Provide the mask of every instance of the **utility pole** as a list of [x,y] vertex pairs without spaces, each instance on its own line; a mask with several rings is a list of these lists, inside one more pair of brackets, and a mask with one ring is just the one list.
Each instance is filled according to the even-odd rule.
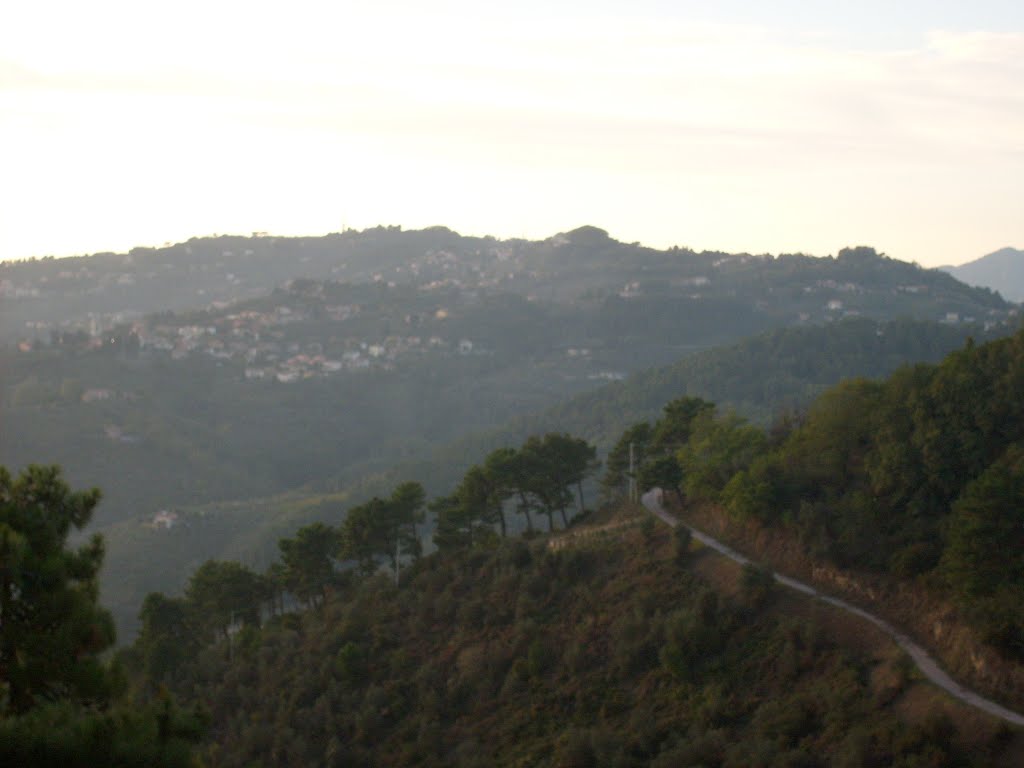
[[635,465],[634,442],[629,442],[629,499],[632,503],[636,501],[637,489],[637,480],[635,474]]
[[400,565],[400,533],[396,533],[395,554],[395,586],[399,587]]

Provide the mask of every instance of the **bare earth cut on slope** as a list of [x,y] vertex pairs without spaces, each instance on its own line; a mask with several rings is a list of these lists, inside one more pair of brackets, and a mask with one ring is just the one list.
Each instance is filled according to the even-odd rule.
[[[843,600],[822,593],[808,584],[777,573],[772,573],[777,582],[853,614],[873,624],[887,634],[909,655],[923,675],[930,681],[954,697],[978,709],[1015,725],[1024,726],[1024,716],[961,686],[942,670],[937,663],[922,647],[884,620]],[[642,496],[642,502],[645,508],[671,527],[684,525],[698,541],[742,565],[750,564],[750,560],[716,539],[683,523],[665,510],[662,504],[662,490],[654,487]]]

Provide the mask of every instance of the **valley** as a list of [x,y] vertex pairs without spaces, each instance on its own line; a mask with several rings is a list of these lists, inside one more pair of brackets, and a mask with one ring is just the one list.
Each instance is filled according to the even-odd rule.
[[[605,451],[632,419],[652,414],[677,391],[707,397],[764,422],[784,408],[799,408],[822,388],[850,375],[882,376],[904,362],[937,359],[970,337],[992,338],[1012,327],[1017,309],[993,294],[863,249],[846,249],[835,258],[658,251],[618,242],[590,226],[540,242],[464,238],[448,230],[403,231],[387,228],[307,239],[223,238],[122,255],[2,265],[15,293],[0,304],[0,328],[16,330],[20,318],[62,307],[45,328],[23,324],[19,341],[0,352],[4,421],[0,461],[15,468],[33,462],[60,463],[73,483],[104,489],[94,524],[111,546],[103,588],[124,639],[131,638],[139,603],[149,590],[175,590],[205,558],[228,556],[263,567],[273,555],[275,539],[318,513],[367,498],[403,472],[429,478],[428,491],[441,492],[479,451],[555,428],[584,434]],[[148,301],[150,310],[129,321],[123,315]],[[777,331],[748,344],[739,340],[775,327]],[[79,298],[97,310],[74,316]],[[242,284],[268,292],[246,298]],[[234,277],[198,268],[213,264]]]

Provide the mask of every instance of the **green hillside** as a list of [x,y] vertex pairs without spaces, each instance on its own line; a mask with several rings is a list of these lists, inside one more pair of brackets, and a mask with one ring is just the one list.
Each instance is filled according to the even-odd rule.
[[[931,688],[889,638],[857,617],[781,587],[759,566],[736,567],[626,503],[586,512],[581,482],[597,469],[586,441],[551,432],[485,456],[429,504],[419,483],[406,482],[362,504],[343,497],[288,501],[292,518],[319,517],[278,541],[278,559],[261,572],[229,560],[206,561],[192,574],[181,598],[151,593],[142,604],[140,637],[117,658],[138,707],[150,709],[173,693],[176,711],[193,711],[211,724],[199,749],[205,765],[279,764],[852,766],[857,765],[1017,766],[1024,751],[1022,734]],[[632,444],[641,488],[662,486],[684,515],[711,522],[773,560],[782,556],[879,613],[891,615],[942,659],[960,680],[1015,707],[1024,701],[1021,659],[1020,476],[1024,424],[1019,394],[1024,375],[1024,331],[983,345],[972,340],[938,364],[905,365],[885,380],[849,379],[825,391],[810,406],[765,429],[697,397],[674,397],[653,422],[635,424],[617,440],[607,458],[602,486],[612,496],[626,489],[622,446]],[[424,507],[436,516],[438,552],[421,557]],[[943,604],[943,635],[923,636],[919,622]],[[524,515],[527,531],[505,527],[505,519]],[[898,613],[909,598],[921,615]],[[9,509],[41,503],[32,494]]]
[[1024,442],[1024,332],[983,345],[970,344],[935,366],[920,365],[902,369],[884,382],[849,380],[824,394],[778,447],[770,449],[729,480],[717,496],[733,514],[789,529],[816,555],[838,564],[905,578],[929,579],[953,598],[990,644],[1017,661],[1024,659],[1024,604],[1021,600],[1024,488],[1021,477]]
[[[771,588],[757,570],[740,571],[721,565],[716,555],[691,550],[634,514],[624,511],[599,528],[578,530],[574,539],[512,543],[431,556],[406,572],[399,588],[383,577],[339,584],[321,609],[273,618],[264,626],[185,654],[154,678],[188,701],[208,706],[213,726],[202,755],[210,766],[309,764],[338,765],[752,766],[1010,765],[1021,750],[1020,739],[987,719],[933,695],[891,644],[832,612]],[[155,623],[124,661],[132,666],[163,636]]]
[[[322,517],[318,506],[339,496],[356,503],[382,491],[387,483],[407,477],[421,478],[431,494],[446,493],[472,463],[496,447],[518,444],[531,434],[557,430],[583,435],[607,452],[627,425],[658,416],[664,403],[679,395],[699,396],[767,423],[781,410],[802,407],[825,388],[849,376],[882,376],[909,362],[936,361],[963,344],[971,328],[910,321],[877,324],[864,318],[818,327],[779,330],[718,349],[697,353],[667,367],[648,371],[573,398],[563,404],[509,420],[504,427],[426,447],[419,459],[406,458],[396,442],[387,442],[377,455],[360,454],[358,462],[339,474],[333,466],[322,470],[331,479],[317,478],[312,487],[287,495],[173,507],[181,522],[169,530],[152,527],[152,493],[160,475],[133,472],[140,506],[127,519],[103,529],[109,543],[108,567],[104,581],[104,599],[116,612],[122,637],[132,637],[137,609],[147,591],[174,592],[182,588],[192,570],[207,558],[239,559],[262,568],[276,555],[276,540],[291,529],[320,518],[335,522],[343,513],[343,505],[332,515]],[[332,410],[315,396],[316,382],[309,384],[306,398],[296,397],[290,414],[309,413],[312,419],[318,408],[326,409],[317,429],[307,429],[305,420],[269,426],[279,438],[269,445],[252,436],[241,449],[258,454],[251,465],[238,464],[238,472],[268,466],[258,475],[264,483],[278,469],[268,465],[288,445],[312,467],[323,467],[336,449],[326,425],[366,413],[349,409]],[[195,477],[230,483],[230,456],[196,464]],[[141,446],[115,446],[138,459]],[[217,435],[208,435],[206,451],[217,445]],[[111,492],[114,498],[130,489],[127,484]],[[169,463],[162,465],[167,472],[181,471]],[[367,452],[371,441],[352,448]]]
[[[619,242],[592,226],[536,242],[467,238],[441,228],[415,232],[385,229],[317,238],[210,238],[136,253],[0,265],[0,328],[35,340],[0,350],[0,462],[13,467],[56,461],[74,485],[103,487],[105,496],[92,524],[111,540],[105,591],[125,637],[147,589],[179,589],[193,566],[207,557],[232,556],[260,565],[273,550],[274,538],[328,495],[364,500],[390,478],[424,477],[430,493],[443,493],[480,454],[540,431],[563,430],[584,435],[606,450],[630,423],[656,415],[662,403],[682,393],[703,396],[765,423],[847,375],[881,376],[903,362],[937,359],[972,335],[980,341],[1013,326],[1015,310],[989,291],[970,288],[946,275],[884,257],[869,248],[844,249],[835,258],[660,251]],[[188,523],[173,531],[150,527],[162,512]]]
[[927,645],[933,646],[951,669],[1014,707],[1024,705],[1024,609],[1022,539],[1024,412],[1020,393],[1024,377],[1024,331],[983,345],[971,342],[936,365],[905,366],[883,381],[852,378],[826,391],[809,408],[765,430],[686,399],[670,402],[658,423],[634,427],[621,438],[609,460],[604,485],[614,493],[624,489],[623,456],[628,441],[639,458],[641,487],[659,486],[677,492],[683,515],[701,522],[782,567],[846,591],[849,596],[895,618]]

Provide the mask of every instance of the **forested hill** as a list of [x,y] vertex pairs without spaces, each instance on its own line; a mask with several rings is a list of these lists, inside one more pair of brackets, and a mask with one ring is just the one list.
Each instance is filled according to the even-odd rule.
[[851,377],[881,378],[910,363],[937,363],[971,339],[981,342],[998,338],[1007,332],[1005,325],[994,329],[906,320],[879,323],[860,317],[820,326],[777,329],[735,343],[693,353],[671,365],[645,370],[623,380],[571,397],[553,407],[515,418],[498,430],[471,436],[440,449],[433,463],[462,467],[473,455],[545,430],[562,430],[587,437],[603,449],[609,448],[627,427],[638,421],[658,418],[664,403],[681,396],[701,397],[764,426],[783,415],[801,411],[829,387]]
[[[578,437],[552,433],[479,457],[460,482],[429,502],[419,482],[402,482],[388,495],[351,507],[340,527],[314,522],[278,542],[280,557],[261,574],[237,562],[207,562],[193,574],[182,598],[151,594],[141,607],[142,633],[117,664],[140,711],[163,711],[167,736],[176,711],[167,694],[211,725],[201,750],[206,765],[293,764],[714,766],[1021,765],[1022,736],[920,684],[906,659],[868,625],[778,588],[767,570],[724,563],[625,503],[587,513],[580,481],[596,470],[593,447]],[[1024,330],[987,344],[971,341],[938,364],[906,366],[882,382],[852,378],[828,390],[806,410],[763,430],[701,398],[682,396],[665,403],[657,420],[630,425],[608,455],[602,485],[610,497],[626,488],[626,449],[636,457],[640,487],[661,486],[685,514],[727,516],[741,530],[783,534],[789,548],[855,588],[864,572],[877,576],[859,598],[884,603],[886,595],[910,595],[915,606],[947,602],[937,650],[956,676],[1015,708],[1024,701],[1024,606],[1022,602],[1024,502]],[[38,527],[40,504],[63,508],[82,525],[88,519],[48,490],[57,471],[34,469],[13,485],[14,523]],[[423,508],[436,515],[438,553],[422,558]],[[19,744],[47,739],[39,719],[14,722]],[[505,526],[512,515],[526,516],[526,533]],[[98,568],[103,546],[94,540],[89,563]],[[33,568],[17,577],[34,586]]]
[[539,422],[553,421],[558,427],[583,434],[606,446],[628,423],[657,415],[664,403],[678,396],[701,396],[764,425],[785,411],[800,411],[827,388],[849,377],[880,378],[907,364],[937,362],[972,338],[978,342],[1001,337],[1006,328],[986,329],[907,320],[877,323],[866,319],[850,319],[817,327],[777,329],[733,344],[697,352],[671,365],[641,372],[622,382],[610,384],[599,390],[578,395],[535,418]]
[[[693,553],[685,536],[670,543],[649,524],[630,526],[628,515],[612,517],[604,527],[581,527],[547,546],[504,538],[491,505],[515,495],[511,485],[486,483],[499,450],[470,470],[453,494],[431,505],[447,526],[442,551],[405,569],[397,585],[369,563],[360,576],[335,570],[325,552],[310,550],[307,568],[293,558],[303,534],[282,545],[284,584],[291,569],[307,571],[328,588],[304,614],[274,618],[261,630],[256,617],[233,640],[226,631],[232,593],[196,577],[182,600],[147,600],[143,633],[124,661],[147,681],[209,702],[216,727],[207,755],[213,764],[234,765],[287,753],[308,761],[421,764],[666,765],[1019,765],[1020,737],[916,687],[907,661],[887,656],[866,625],[809,612],[804,597],[782,598],[763,571],[749,567],[738,578]],[[640,483],[678,491],[687,508],[720,506],[738,523],[785,531],[812,561],[881,574],[893,587],[959,606],[959,615],[945,615],[945,634],[965,623],[977,634],[960,649],[970,663],[953,669],[1015,707],[1024,699],[1021,511],[1024,507],[1024,333],[985,344],[969,343],[937,365],[906,366],[883,382],[851,379],[827,391],[803,414],[766,432],[700,399],[682,397],[665,404],[661,418],[623,433],[607,463],[604,487],[612,493],[624,487],[622,447],[631,442],[638,458]],[[218,600],[222,640],[181,629],[214,614],[194,611],[207,597]],[[359,541],[364,524],[349,519],[342,542]]]
[[927,575],[943,582],[988,641],[1019,662],[1024,658],[1024,461],[1024,334],[957,351],[939,365],[904,368],[884,382],[850,380],[825,393],[786,440],[730,479],[720,498],[734,514],[794,528],[816,553],[841,565],[867,568],[905,578]]
[[[862,248],[844,249],[835,258],[777,257],[653,250],[616,241],[597,228],[584,228],[539,242],[465,238],[442,228],[416,232],[382,229],[317,238],[216,238],[128,254],[0,265],[0,332],[35,338],[0,348],[0,463],[17,468],[32,462],[60,463],[73,484],[105,489],[94,526],[128,525],[111,536],[110,561],[126,567],[104,577],[122,629],[137,611],[138,584],[160,575],[155,588],[174,589],[203,556],[225,552],[241,557],[271,546],[282,525],[273,521],[359,497],[373,480],[398,465],[432,466],[439,483],[472,461],[475,440],[435,462],[436,448],[499,429],[524,414],[538,414],[570,397],[692,353],[776,328],[804,328],[850,320],[912,318],[933,323],[943,352],[961,343],[953,337],[1007,328],[1017,310],[993,294]],[[649,413],[677,387],[747,408],[742,381],[760,382],[775,390],[748,394],[759,416],[806,397],[814,369],[783,370],[780,350],[760,352],[757,365],[726,375],[709,368],[644,380],[653,390],[636,414]],[[888,353],[867,341],[866,352],[849,347],[858,364],[835,364],[832,375],[875,374]],[[593,406],[609,423],[565,424],[607,444],[623,426],[618,407]],[[158,538],[185,519],[202,519],[176,547]],[[891,360],[915,360],[926,349],[907,334],[905,351],[894,342]],[[149,311],[179,303],[203,308],[128,318],[123,310]],[[297,490],[331,495],[308,503],[279,497]],[[846,344],[839,329],[833,337],[808,344]]]
[[602,526],[579,528],[563,540],[500,541],[482,535],[477,546],[439,552],[405,569],[399,584],[382,575],[361,578],[336,573],[325,597],[306,611],[250,622],[233,634],[209,630],[232,604],[226,586],[236,576],[230,564],[210,565],[182,601],[152,595],[144,611],[145,627],[137,643],[120,658],[145,702],[156,690],[173,692],[185,706],[203,705],[210,713],[211,729],[200,751],[205,765],[223,768],[254,765],[569,766],[670,768],[678,765],[843,767],[881,765],[1011,766],[1020,757],[1021,740],[989,719],[946,700],[915,679],[912,668],[887,639],[850,619],[774,588],[767,572],[724,565],[713,553],[692,550],[687,537],[670,538],[668,528],[623,509]]
[[609,457],[605,488],[622,490],[624,455],[629,442],[640,457],[640,478],[645,485],[679,489],[688,509],[759,548],[769,534],[781,537],[781,549],[811,576],[822,565],[855,574],[835,582],[849,585],[861,577],[868,581],[856,591],[857,599],[879,601],[877,608],[895,613],[923,642],[934,643],[950,668],[1019,709],[1024,701],[1024,400],[1024,332],[985,344],[970,343],[937,365],[906,366],[882,382],[853,378],[828,390],[804,412],[766,432],[732,416],[681,401],[670,403],[662,420],[686,412],[694,415],[686,429],[673,428],[670,440],[658,424],[637,424],[624,434]]
[[858,313],[875,317],[892,315],[895,304],[901,313],[941,320],[946,315],[983,320],[1007,308],[1004,301],[987,289],[970,288],[942,273],[881,256],[868,247],[849,248],[827,258],[695,252],[682,247],[659,250],[618,242],[596,227],[585,227],[540,241],[466,237],[441,227],[415,231],[380,227],[317,237],[205,237],[159,248],[136,248],[126,254],[107,253],[70,259],[44,259],[0,264],[0,342],[47,336],[51,331],[104,330],[153,312],[194,310],[261,296],[290,279],[332,280],[503,292],[561,303],[583,301],[600,304],[621,322],[637,323],[638,297],[648,297],[643,316],[683,311],[701,322],[741,328],[747,333],[772,325]]
[[[190,572],[206,558],[238,559],[262,565],[275,555],[275,541],[297,527],[318,519],[334,523],[342,518],[347,504],[355,503],[406,477],[421,478],[430,493],[444,493],[478,458],[499,447],[518,444],[530,435],[559,430],[584,436],[605,452],[633,422],[658,417],[665,402],[682,395],[700,396],[768,424],[780,410],[804,408],[821,391],[848,376],[882,377],[902,365],[921,361],[936,362],[965,343],[972,330],[967,326],[905,321],[878,324],[866,319],[853,319],[825,326],[774,331],[723,348],[696,353],[671,366],[643,373],[574,397],[554,408],[540,408],[508,420],[503,426],[445,441],[416,455],[383,449],[345,468],[330,465],[330,457],[338,455],[330,429],[310,429],[284,420],[272,428],[279,439],[260,448],[282,466],[268,467],[265,478],[297,461],[322,468],[324,475],[306,489],[290,495],[201,505],[176,505],[177,523],[171,530],[151,527],[152,512],[136,514],[106,529],[109,566],[102,585],[105,602],[115,609],[123,636],[130,637],[138,606],[147,591],[178,592],[185,584]],[[325,408],[317,423],[326,425],[359,415],[327,398],[332,390],[304,388],[305,398],[288,399],[290,416]],[[225,468],[198,463],[190,472],[198,479],[229,481]],[[204,451],[218,450],[218,436],[211,432]],[[162,467],[160,477],[174,478],[174,467]],[[463,366],[473,359],[456,357],[450,362]],[[304,429],[302,441],[288,437]],[[976,328],[979,342],[986,333]]]

